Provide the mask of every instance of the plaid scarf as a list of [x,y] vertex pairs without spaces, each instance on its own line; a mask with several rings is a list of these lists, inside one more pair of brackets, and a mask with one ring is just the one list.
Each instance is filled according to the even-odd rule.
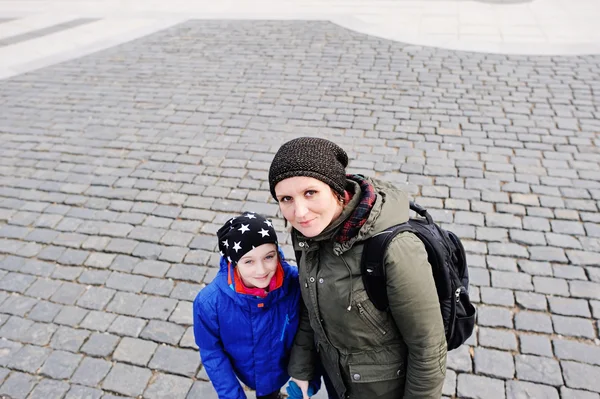
[[348,219],[343,224],[335,239],[338,243],[342,244],[355,237],[361,228],[366,222],[377,197],[374,187],[364,178],[358,175],[347,175],[347,179],[354,181],[360,185],[361,193],[360,201]]

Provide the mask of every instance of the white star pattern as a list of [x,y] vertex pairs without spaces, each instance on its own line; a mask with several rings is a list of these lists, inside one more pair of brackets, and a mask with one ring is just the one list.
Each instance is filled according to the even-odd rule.
[[245,231],[250,231],[249,226],[249,224],[246,225],[242,224],[240,229],[237,230],[241,231],[241,234],[244,234]]
[[268,227],[272,227],[272,222],[270,220],[266,220],[264,223],[268,225]]
[[250,213],[245,216],[249,219],[254,219],[256,218],[254,214],[253,214]]
[[229,248],[228,240],[224,240],[223,242],[222,240],[223,245],[227,248]]
[[263,228],[263,230],[262,228],[260,232],[259,230],[259,235],[260,233],[263,238],[266,236],[269,236],[269,232]]
[[240,242],[234,242],[233,250],[237,251],[236,252],[237,254],[238,250],[241,250],[242,249],[240,245],[241,244],[241,240]]
[[230,257],[228,256],[227,258],[229,263],[233,262],[232,261]]
[[221,251],[219,251],[220,255],[223,256],[224,256],[224,253]]

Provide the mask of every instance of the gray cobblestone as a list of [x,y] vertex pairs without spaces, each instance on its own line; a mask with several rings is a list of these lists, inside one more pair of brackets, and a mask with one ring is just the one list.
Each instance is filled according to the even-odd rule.
[[500,271],[495,271],[491,271],[492,285],[493,287],[502,288],[514,289],[526,291],[533,291],[533,286],[531,281],[531,276],[524,273],[515,273]]
[[61,266],[57,266],[54,271],[51,277],[57,279],[72,281],[76,280],[80,276],[84,268],[68,266],[70,267]]
[[105,310],[116,313],[124,315],[135,316],[142,305],[146,297],[142,295],[139,295],[131,293],[117,292]]
[[106,287],[121,291],[125,291],[132,292],[136,293],[141,291],[149,279],[146,277],[126,274],[117,272],[113,272],[109,277],[106,283]]
[[568,296],[569,294],[569,289],[566,280],[562,279],[548,277],[544,277],[534,276],[533,280],[535,291],[539,293],[546,294]]
[[91,332],[85,330],[77,329],[73,329],[68,327],[59,327],[55,334],[53,336],[50,345],[53,349],[65,350],[73,352],[77,352],[89,336]]
[[25,399],[29,393],[33,388],[36,382],[34,377],[25,373],[13,372],[11,374],[0,388],[0,394],[8,395],[12,399]]
[[593,365],[600,366],[600,347],[581,342],[558,339],[553,340],[554,351],[557,358],[563,360],[572,360]]
[[563,380],[560,367],[558,361],[544,357],[540,357],[528,355],[517,355],[515,358],[517,377],[518,379],[528,381],[556,386],[559,386],[563,384]]
[[561,364],[564,378],[566,386],[570,388],[581,389],[600,393],[600,367],[593,366],[569,361],[562,361]]
[[191,377],[195,375],[197,370],[200,365],[200,359],[197,352],[192,350],[174,348],[166,346],[159,346],[154,355],[149,365],[150,368],[168,372],[171,373]]
[[584,300],[578,299],[574,299],[555,297],[549,297],[548,299],[550,307],[550,311],[555,314],[571,316],[591,317],[588,302]]
[[75,283],[65,282],[59,288],[50,298],[51,301],[65,305],[73,305],[78,299],[85,291],[85,287]]
[[[14,355],[19,352],[23,345],[19,343],[8,340],[2,339],[4,340],[0,340],[0,366],[4,367],[8,365]],[[6,369],[1,369],[0,376],[0,385],[6,376],[7,372],[5,372]]]
[[52,336],[58,328],[56,325],[43,323],[35,323],[27,332],[25,336],[21,340],[25,343],[29,343],[44,346],[48,345]]
[[0,307],[0,313],[3,313],[20,316],[23,316],[31,310],[37,302],[35,299],[21,296],[13,294],[4,301]]
[[123,316],[118,316],[108,329],[109,332],[119,335],[135,337],[138,337],[147,323],[145,320],[131,317]]
[[600,394],[594,393],[587,391],[570,389],[564,386],[560,389],[561,399],[600,399]]
[[51,351],[47,348],[43,348],[35,345],[26,345],[13,355],[12,359],[8,365],[9,368],[30,373],[36,373],[49,356]]
[[78,299],[77,304],[79,306],[85,308],[97,310],[101,310],[105,308],[115,294],[114,290],[101,287],[89,287],[82,296]]
[[192,386],[193,381],[189,379],[182,377],[165,374],[158,374],[156,379],[149,384],[143,396],[150,399],[175,398],[184,398]]
[[480,346],[488,347],[505,350],[517,350],[517,340],[515,334],[511,331],[507,331],[495,329],[480,327],[478,334],[478,341]]
[[0,337],[1,337],[16,341],[20,341],[26,334],[29,328],[31,328],[34,323],[29,320],[23,319],[17,316],[11,316],[2,326],[0,329]]
[[114,314],[98,311],[90,311],[81,323],[79,327],[94,331],[105,332],[113,322],[117,316]]
[[487,398],[492,399],[505,399],[505,382],[499,379],[495,379],[483,376],[464,374],[459,374],[457,381],[457,389],[458,397],[481,399]]
[[54,322],[58,324],[66,325],[71,326],[77,326],[84,318],[89,311],[72,306],[63,306],[56,317],[54,318]]
[[570,281],[569,285],[571,296],[578,298],[595,299],[600,301],[600,284],[594,282],[580,281]]
[[136,265],[133,270],[133,273],[139,274],[151,277],[164,277],[169,267],[168,263],[164,262],[149,260],[144,260]]
[[64,399],[100,399],[102,395],[102,391],[98,389],[76,385],[72,385],[70,389]]
[[158,346],[156,343],[144,340],[134,338],[125,337],[120,342],[113,354],[113,359],[119,361],[139,366],[146,366],[150,360],[155,351]]
[[548,262],[531,261],[523,259],[519,259],[518,262],[518,266],[520,270],[524,272],[533,276],[553,276],[553,270],[551,264]]
[[69,384],[65,382],[46,379],[41,380],[30,394],[29,399],[35,399],[58,398],[62,398],[70,388]]
[[115,258],[116,254],[109,254],[96,252],[92,252],[85,262],[85,265],[91,267],[104,269],[109,267],[112,263]]
[[155,260],[158,258],[162,251],[162,246],[156,244],[146,243],[142,242],[135,246],[135,248],[132,253],[133,256],[142,258],[146,259]]
[[173,299],[168,298],[152,297],[148,297],[144,302],[141,308],[137,313],[136,317],[141,317],[149,319],[156,319],[165,320],[169,317],[176,305],[177,301]]
[[111,272],[107,270],[84,270],[77,280],[79,283],[83,284],[98,285],[102,285],[106,282],[109,277]]
[[177,345],[184,333],[185,329],[179,325],[163,321],[155,320],[150,320],[146,327],[140,335],[140,337],[162,343],[166,343],[172,345]]
[[522,334],[519,336],[520,342],[520,349],[521,353],[525,354],[529,354],[549,357],[553,356],[552,348],[549,337],[540,335]]
[[137,396],[142,394],[152,374],[150,370],[144,369],[139,367],[116,363],[111,370],[105,379],[102,385],[103,389],[124,395],[131,396]]
[[538,398],[559,399],[558,390],[555,388],[544,385],[527,382],[517,381],[506,381],[506,391],[507,399],[528,398]]
[[112,366],[112,364],[106,360],[87,357],[82,360],[82,361],[72,377],[70,382],[77,384],[94,387],[97,386],[108,373]]
[[0,282],[0,289],[5,291],[14,292],[24,293],[28,288],[37,278],[32,276],[16,273],[10,272],[4,276]]
[[39,301],[35,306],[29,313],[28,318],[35,321],[46,322],[52,322],[57,314],[59,313],[63,306],[54,303],[43,301]]
[[54,379],[67,379],[71,377],[83,357],[82,355],[61,351],[55,351],[48,357],[39,373]]
[[555,333],[571,336],[595,339],[596,335],[593,323],[589,320],[581,318],[552,315],[552,319],[554,326]]
[[144,293],[163,296],[168,296],[172,291],[174,286],[174,282],[170,280],[159,279],[157,278],[153,278],[148,280],[142,291]]
[[89,355],[101,357],[105,357],[110,355],[113,351],[119,341],[119,337],[110,334],[102,333],[93,333],[88,340],[81,349],[81,351]]
[[552,333],[553,331],[551,319],[548,315],[536,312],[524,311],[520,311],[515,316],[515,327],[519,330],[548,333]]
[[490,349],[475,348],[474,362],[475,366],[475,372],[479,374],[483,374],[496,377],[509,379],[513,378],[515,372],[515,368],[513,356],[509,353]]
[[493,305],[497,305],[510,307],[514,306],[514,294],[512,290],[491,288],[492,287],[481,287],[480,289],[481,301],[486,304]]
[[541,246],[536,246],[534,247],[529,247],[530,260],[539,261],[544,261],[564,263],[568,262],[565,252],[562,248],[551,247]]

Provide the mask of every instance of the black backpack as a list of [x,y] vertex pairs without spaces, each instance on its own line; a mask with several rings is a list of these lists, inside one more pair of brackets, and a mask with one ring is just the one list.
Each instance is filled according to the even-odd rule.
[[465,252],[462,244],[457,236],[453,233],[445,230],[434,223],[427,210],[411,201],[410,208],[423,218],[411,218],[407,222],[392,227],[372,237],[365,242],[361,262],[362,279],[368,296],[377,309],[384,311],[388,308],[388,303],[384,257],[388,245],[395,236],[402,232],[410,232],[414,234],[423,242],[428,254],[428,260],[431,265],[439,299],[446,336],[448,351],[457,348],[471,336],[475,325],[475,317],[476,311],[469,298],[468,291],[469,278]]

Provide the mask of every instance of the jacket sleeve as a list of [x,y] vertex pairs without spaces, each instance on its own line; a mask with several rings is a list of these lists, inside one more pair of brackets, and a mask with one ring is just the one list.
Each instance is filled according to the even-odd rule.
[[219,328],[216,310],[206,308],[206,302],[202,307],[196,300],[194,303],[194,333],[196,343],[200,350],[200,355],[204,366],[213,386],[217,393],[219,399],[246,399],[245,393],[234,372],[230,361],[224,350],[219,334]]
[[301,298],[300,309],[300,319],[298,329],[295,337],[290,356],[290,360],[288,366],[288,374],[292,377],[301,380],[305,380],[309,381],[313,379],[315,369],[317,352],[314,343],[314,333],[310,324],[308,312],[303,300]]
[[440,398],[445,378],[447,349],[444,329],[436,287],[423,243],[413,233],[401,233],[389,244],[386,255],[387,289],[391,313],[408,348],[407,372],[404,398]]

